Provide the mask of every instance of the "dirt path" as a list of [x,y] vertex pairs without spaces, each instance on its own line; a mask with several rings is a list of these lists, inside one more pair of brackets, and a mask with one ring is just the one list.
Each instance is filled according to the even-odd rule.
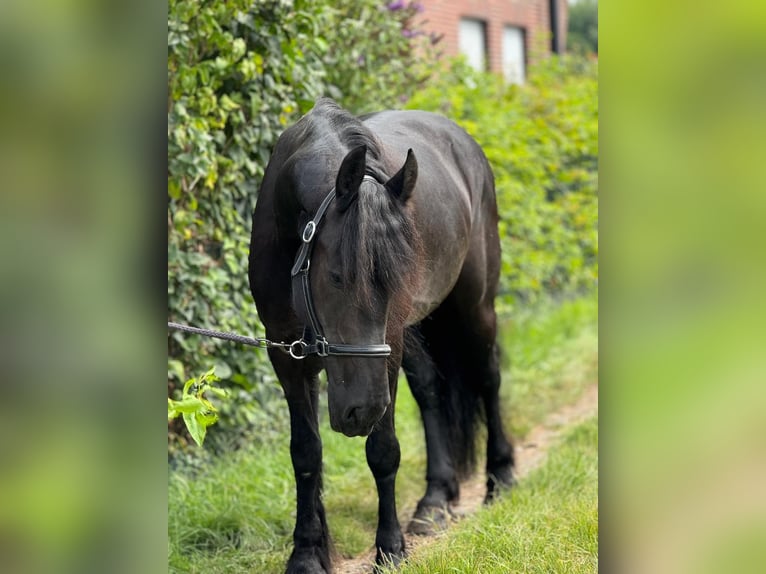
[[[568,405],[549,415],[544,423],[531,430],[523,440],[517,442],[515,451],[516,461],[515,475],[517,479],[523,478],[543,461],[548,450],[567,429],[589,418],[598,412],[598,385],[594,384],[587,389],[576,403]],[[458,514],[465,515],[473,514],[481,507],[485,492],[486,477],[480,472],[470,480],[460,485],[460,504],[454,509]],[[368,574],[372,571],[375,555],[374,548],[364,554],[354,558],[338,560],[335,566],[335,574]],[[429,537],[415,536],[404,533],[409,557],[416,555],[418,550],[438,540],[439,536]],[[400,518],[404,527],[414,511],[415,501],[401,509]]]

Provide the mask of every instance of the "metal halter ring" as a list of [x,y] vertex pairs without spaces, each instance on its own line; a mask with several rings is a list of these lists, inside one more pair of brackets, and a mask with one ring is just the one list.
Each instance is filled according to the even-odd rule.
[[[306,354],[306,350],[308,346],[302,339],[299,339],[290,344],[288,352],[292,358],[299,360],[303,359],[307,356]],[[301,354],[299,354],[294,350],[297,345],[301,350]]]

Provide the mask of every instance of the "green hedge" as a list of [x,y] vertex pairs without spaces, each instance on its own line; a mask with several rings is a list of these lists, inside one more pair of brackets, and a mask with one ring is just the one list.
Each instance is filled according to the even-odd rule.
[[545,296],[556,296],[595,288],[597,284],[598,156],[598,87],[597,62],[565,57],[545,60],[532,68],[527,82],[524,86],[507,85],[497,76],[473,73],[459,64],[444,72],[431,86],[418,92],[408,103],[408,107],[439,112],[458,122],[481,144],[492,166],[496,180],[503,259],[501,282],[501,301],[507,308],[519,303],[529,304]]

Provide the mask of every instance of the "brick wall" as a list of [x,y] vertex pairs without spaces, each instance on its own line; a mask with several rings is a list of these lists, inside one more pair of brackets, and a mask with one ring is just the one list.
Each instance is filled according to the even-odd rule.
[[[551,52],[550,13],[548,0],[420,0],[424,9],[420,16],[421,20],[425,22],[425,31],[444,35],[437,48],[448,56],[459,54],[458,31],[460,18],[473,18],[485,21],[489,69],[496,72],[502,72],[502,45],[503,27],[508,24],[525,29],[525,48],[528,63],[543,55]],[[565,47],[565,36],[567,24],[567,0],[557,0],[559,4],[559,30],[562,35],[561,46]]]

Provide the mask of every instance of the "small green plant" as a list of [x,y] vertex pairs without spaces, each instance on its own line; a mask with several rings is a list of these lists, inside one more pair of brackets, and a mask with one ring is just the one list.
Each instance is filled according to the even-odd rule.
[[181,415],[190,434],[198,446],[202,446],[208,427],[218,420],[217,408],[205,397],[205,393],[209,392],[221,398],[227,397],[227,391],[211,384],[221,379],[214,374],[215,366],[200,377],[188,379],[184,385],[181,400],[177,401],[168,397],[168,421]]

